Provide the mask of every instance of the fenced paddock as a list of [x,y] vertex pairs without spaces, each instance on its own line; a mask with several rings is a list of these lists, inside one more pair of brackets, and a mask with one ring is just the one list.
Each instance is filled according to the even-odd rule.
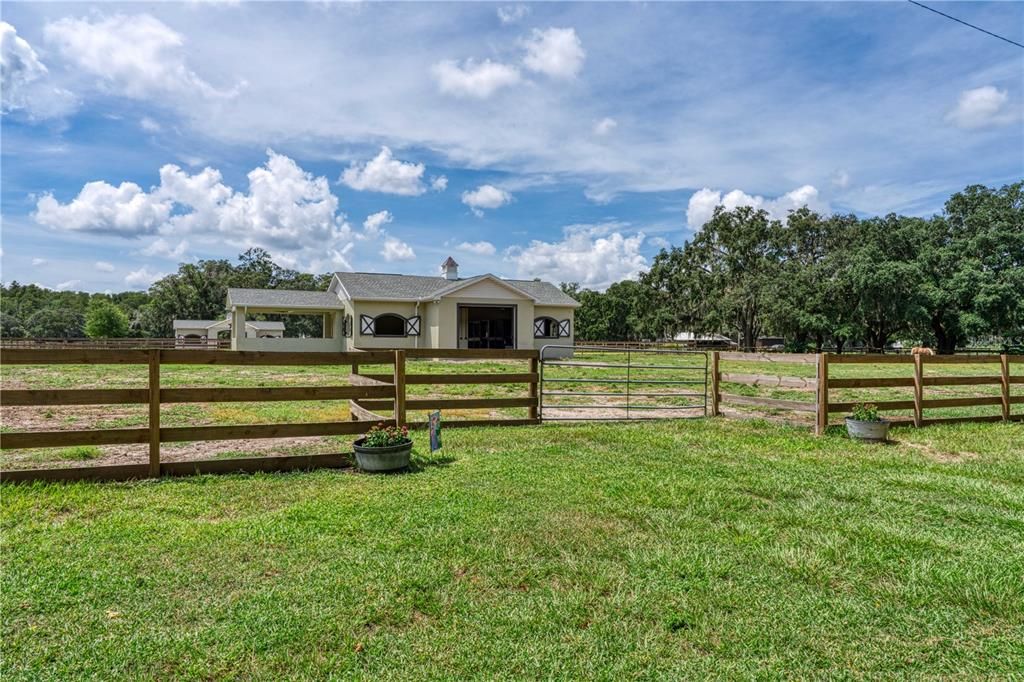
[[812,426],[819,435],[832,424],[836,424],[859,402],[872,402],[895,424],[921,426],[932,424],[978,421],[1021,421],[1024,416],[1013,407],[1024,403],[1023,355],[975,355],[931,356],[761,353],[712,353],[712,384],[711,413],[732,416],[767,416]]
[[126,478],[233,470],[249,471],[347,465],[350,440],[378,422],[424,428],[428,411],[443,410],[445,428],[537,424],[542,421],[704,416],[757,417],[800,423],[822,434],[857,402],[873,402],[898,424],[924,425],[960,421],[1020,421],[1024,394],[1023,356],[891,356],[713,353],[695,353],[579,348],[573,358],[552,358],[544,363],[536,350],[390,350],[343,353],[274,353],[173,349],[63,349],[0,349],[3,371],[0,476],[4,481],[38,478]]
[[[0,397],[5,419],[0,445],[4,450],[3,480],[82,478],[120,479],[233,470],[251,471],[347,465],[349,459],[335,437],[360,435],[376,422],[421,424],[418,416],[432,409],[446,409],[446,427],[536,423],[536,351],[373,351],[342,353],[274,353],[189,350],[46,350],[4,349],[0,354],[5,377]],[[115,465],[67,467],[68,460],[88,461],[101,455],[104,446],[125,454]],[[241,445],[240,449],[215,452],[215,459],[189,456],[199,445],[226,443]],[[31,449],[43,456],[11,461],[9,452]],[[269,438],[288,443],[288,447],[267,450],[257,444]],[[470,395],[478,383],[488,389],[485,396]],[[313,453],[315,443],[334,452]],[[509,372],[507,368],[525,364],[525,371]],[[362,375],[351,370],[363,368],[375,371]],[[265,456],[251,457],[252,451],[262,451]]]

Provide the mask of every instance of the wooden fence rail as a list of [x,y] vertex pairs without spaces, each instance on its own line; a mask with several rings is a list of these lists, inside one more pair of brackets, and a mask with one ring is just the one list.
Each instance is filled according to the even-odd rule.
[[[147,404],[148,418],[146,427],[65,431],[29,431],[0,433],[0,448],[11,449],[97,445],[149,444],[148,464],[0,471],[0,480],[64,480],[78,478],[120,479],[225,470],[276,470],[294,468],[304,463],[314,466],[336,466],[345,460],[339,456],[257,457],[231,461],[237,469],[222,461],[194,462],[161,462],[161,443],[362,434],[374,423],[407,424],[407,410],[435,409],[529,407],[528,419],[468,419],[445,422],[447,427],[536,424],[537,365],[538,351],[463,350],[457,351],[405,350],[379,350],[336,353],[309,353],[165,349],[16,349],[0,348],[0,365],[145,365],[148,369],[147,387],[126,389],[22,389],[0,390],[0,404],[7,406],[46,406]],[[161,405],[187,403],[341,400],[349,399],[353,421],[301,423],[168,427],[160,425]],[[299,366],[352,366],[350,385],[257,387],[161,388],[161,367],[166,365]],[[440,357],[473,360],[527,360],[532,371],[519,373],[410,375],[414,379],[407,383],[406,358]],[[522,383],[527,390],[521,398],[407,398],[407,384]],[[394,371],[387,374],[358,375],[360,365],[391,365]],[[373,410],[391,410],[391,418],[375,414]]]
[[[394,374],[364,373],[359,372],[361,362],[353,361],[350,380],[353,384],[368,387],[388,386],[403,396],[401,407],[404,415],[408,410],[471,409],[508,408],[529,407],[527,419],[502,418],[492,419],[445,420],[444,428],[458,428],[489,425],[525,425],[538,423],[539,367],[539,352],[535,350],[498,350],[486,351],[412,349],[396,352]],[[405,370],[405,359],[411,357],[422,359],[457,359],[478,358],[477,353],[486,353],[488,358],[510,360],[526,360],[529,364],[529,372],[473,373],[436,373],[408,374]],[[408,397],[408,385],[491,385],[495,384],[526,384],[526,395],[515,397],[478,398]],[[385,418],[376,411],[392,409],[393,402],[385,400],[375,400],[370,396],[355,396],[350,401],[350,413],[353,420],[379,421]],[[423,427],[418,423],[410,424],[410,428]],[[400,409],[396,401],[393,409]]]
[[73,348],[114,350],[121,349],[157,349],[190,348],[215,350],[220,349],[231,349],[231,340],[227,338],[208,339],[204,338],[90,338],[15,338],[5,337],[0,339],[0,349],[47,349],[52,350]]
[[[721,402],[752,407],[814,413],[815,433],[823,435],[829,424],[829,415],[848,412],[859,402],[871,402],[881,411],[912,410],[912,419],[892,419],[892,423],[920,425],[965,422],[1022,421],[1024,415],[1012,413],[1012,405],[1024,404],[1024,395],[1011,395],[1011,385],[1024,384],[1024,375],[1010,374],[1010,366],[1024,363],[1023,355],[969,355],[937,356],[757,353],[714,352],[711,361],[711,415],[721,414]],[[722,372],[722,361],[798,364],[815,364],[816,378],[792,377],[755,373]],[[897,364],[913,366],[913,377],[876,377],[832,378],[829,368],[840,364]],[[814,402],[722,393],[722,382],[762,388],[786,388],[814,390]],[[857,400],[831,401],[830,390],[842,389],[886,388],[903,387],[914,389],[912,397],[896,400]],[[925,388],[940,386],[987,386],[1000,385],[1000,396],[925,398]],[[954,364],[999,364],[999,375],[945,376],[926,376],[926,367]],[[1001,415],[925,418],[924,410],[976,406],[1000,406]]]
[[[57,389],[0,389],[0,403],[6,406],[148,405],[146,427],[66,431],[29,431],[0,433],[0,446],[5,449],[130,444],[148,445],[150,459],[145,464],[8,471],[0,472],[0,480],[95,478],[117,479],[226,470],[279,470],[309,466],[338,466],[348,460],[341,454],[183,462],[161,462],[161,444],[178,442],[362,434],[372,423],[407,424],[408,410],[527,408],[527,417],[445,420],[445,428],[538,424],[539,354],[537,350],[377,350],[331,353],[232,351],[195,349],[102,349],[65,347],[61,349],[0,348],[0,365],[146,365],[148,380],[146,388]],[[1024,374],[1011,374],[1010,367],[1024,363],[1023,355],[933,356],[904,356],[715,352],[711,355],[710,413],[718,416],[722,403],[814,414],[815,433],[825,433],[831,414],[850,411],[857,400],[831,401],[831,390],[901,387],[913,390],[906,399],[874,401],[881,411],[909,410],[914,418],[893,421],[917,425],[966,421],[1021,421],[1024,414],[1013,413],[1013,405],[1024,404],[1024,395],[1012,395],[1011,386],[1024,384]],[[168,427],[161,425],[161,408],[164,404],[316,400],[349,400],[351,421],[331,422]],[[166,365],[293,366],[350,366],[349,384],[336,386],[161,388],[161,368]],[[428,359],[525,361],[525,371],[407,373],[407,359]],[[409,385],[523,385],[523,395],[481,398],[409,395]],[[912,364],[913,377],[832,378],[829,371],[836,364]],[[774,375],[770,372],[722,371],[722,362],[815,365],[815,378]],[[723,393],[721,383],[808,391],[814,397],[805,401]],[[926,389],[938,386],[999,386],[999,395],[972,397],[927,397]],[[927,367],[959,363],[998,364],[998,374],[974,373],[970,376],[927,375]],[[924,410],[976,406],[1000,407],[997,415],[926,418]],[[391,366],[391,372],[360,372],[361,366]]]

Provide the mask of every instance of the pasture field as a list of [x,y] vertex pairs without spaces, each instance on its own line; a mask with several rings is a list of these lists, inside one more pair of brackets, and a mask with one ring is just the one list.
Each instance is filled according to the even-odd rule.
[[765,421],[712,419],[621,424],[578,424],[447,431],[444,449],[431,455],[417,432],[413,472],[373,477],[346,470],[196,477],[121,483],[40,484],[3,487],[0,592],[3,680],[152,679],[625,679],[893,677],[1012,678],[1024,669],[1024,469],[1020,424],[964,424],[899,430],[894,445],[868,445]]
[[[161,420],[164,427],[184,426],[342,421],[350,419],[347,400],[249,403],[169,404],[162,407]],[[347,385],[350,366],[322,367],[194,366],[164,365],[160,381],[164,388]],[[147,423],[146,405],[0,408],[0,431],[120,428],[143,426]],[[4,388],[144,388],[147,382],[146,366],[49,365],[4,367],[0,379]],[[555,367],[545,368],[547,378],[584,379],[548,384],[544,390],[592,395],[544,396],[544,412],[550,416],[624,416],[623,410],[566,410],[567,405],[622,405],[623,384],[596,382],[623,378],[624,370],[613,367]],[[304,454],[348,451],[348,438],[305,438],[164,444],[162,456],[167,461],[269,454]],[[143,462],[148,458],[145,445],[111,445],[87,447],[0,451],[0,468],[25,468]],[[631,379],[700,381],[703,377],[703,356],[631,352],[633,364],[661,366],[654,369],[632,368]],[[409,397],[468,398],[525,397],[524,384],[408,385]],[[407,363],[408,374],[526,372],[525,361],[413,361]],[[814,379],[814,364],[722,361],[722,373],[770,374]],[[879,377],[911,377],[913,369],[910,364],[833,364],[829,371],[832,378]],[[722,393],[814,402],[814,389],[757,387],[724,382]],[[912,388],[837,389],[830,393],[833,402],[911,399]],[[764,417],[811,425],[813,414],[723,403],[725,413],[733,417]],[[999,385],[926,387],[926,398],[998,397]],[[926,365],[925,375],[998,376],[999,366],[986,364]],[[527,408],[443,410],[446,419],[527,417]],[[999,406],[926,409],[928,417],[999,415]],[[631,403],[658,406],[702,405],[702,397],[691,396],[634,398]],[[622,353],[591,353],[577,358],[596,365],[622,363]],[[653,383],[646,390],[657,393],[704,391],[702,385],[665,385]],[[390,366],[361,366],[361,373],[389,374]],[[684,416],[704,414],[701,407],[662,414]],[[409,411],[409,421],[426,421],[425,411]],[[1024,395],[1024,383],[1010,386],[1012,395]],[[907,417],[910,410],[885,413],[893,417]],[[842,415],[832,415],[832,424],[840,424]],[[1012,373],[1024,372],[1020,365],[1011,365]]]

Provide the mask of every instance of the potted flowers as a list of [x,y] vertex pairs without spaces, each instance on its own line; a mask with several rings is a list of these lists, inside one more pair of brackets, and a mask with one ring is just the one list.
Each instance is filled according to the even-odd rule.
[[408,427],[386,426],[381,423],[372,427],[365,436],[355,441],[354,448],[357,463],[360,469],[367,471],[390,471],[408,467],[413,443],[408,435]]
[[845,420],[848,434],[851,438],[868,441],[879,442],[886,442],[890,423],[880,418],[877,406],[869,403],[857,403],[852,410],[852,415]]

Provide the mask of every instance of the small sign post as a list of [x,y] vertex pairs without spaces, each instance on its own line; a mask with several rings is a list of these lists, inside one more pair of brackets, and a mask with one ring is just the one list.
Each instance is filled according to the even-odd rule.
[[439,410],[429,414],[428,419],[430,446],[431,453],[442,447],[441,436],[441,414]]

